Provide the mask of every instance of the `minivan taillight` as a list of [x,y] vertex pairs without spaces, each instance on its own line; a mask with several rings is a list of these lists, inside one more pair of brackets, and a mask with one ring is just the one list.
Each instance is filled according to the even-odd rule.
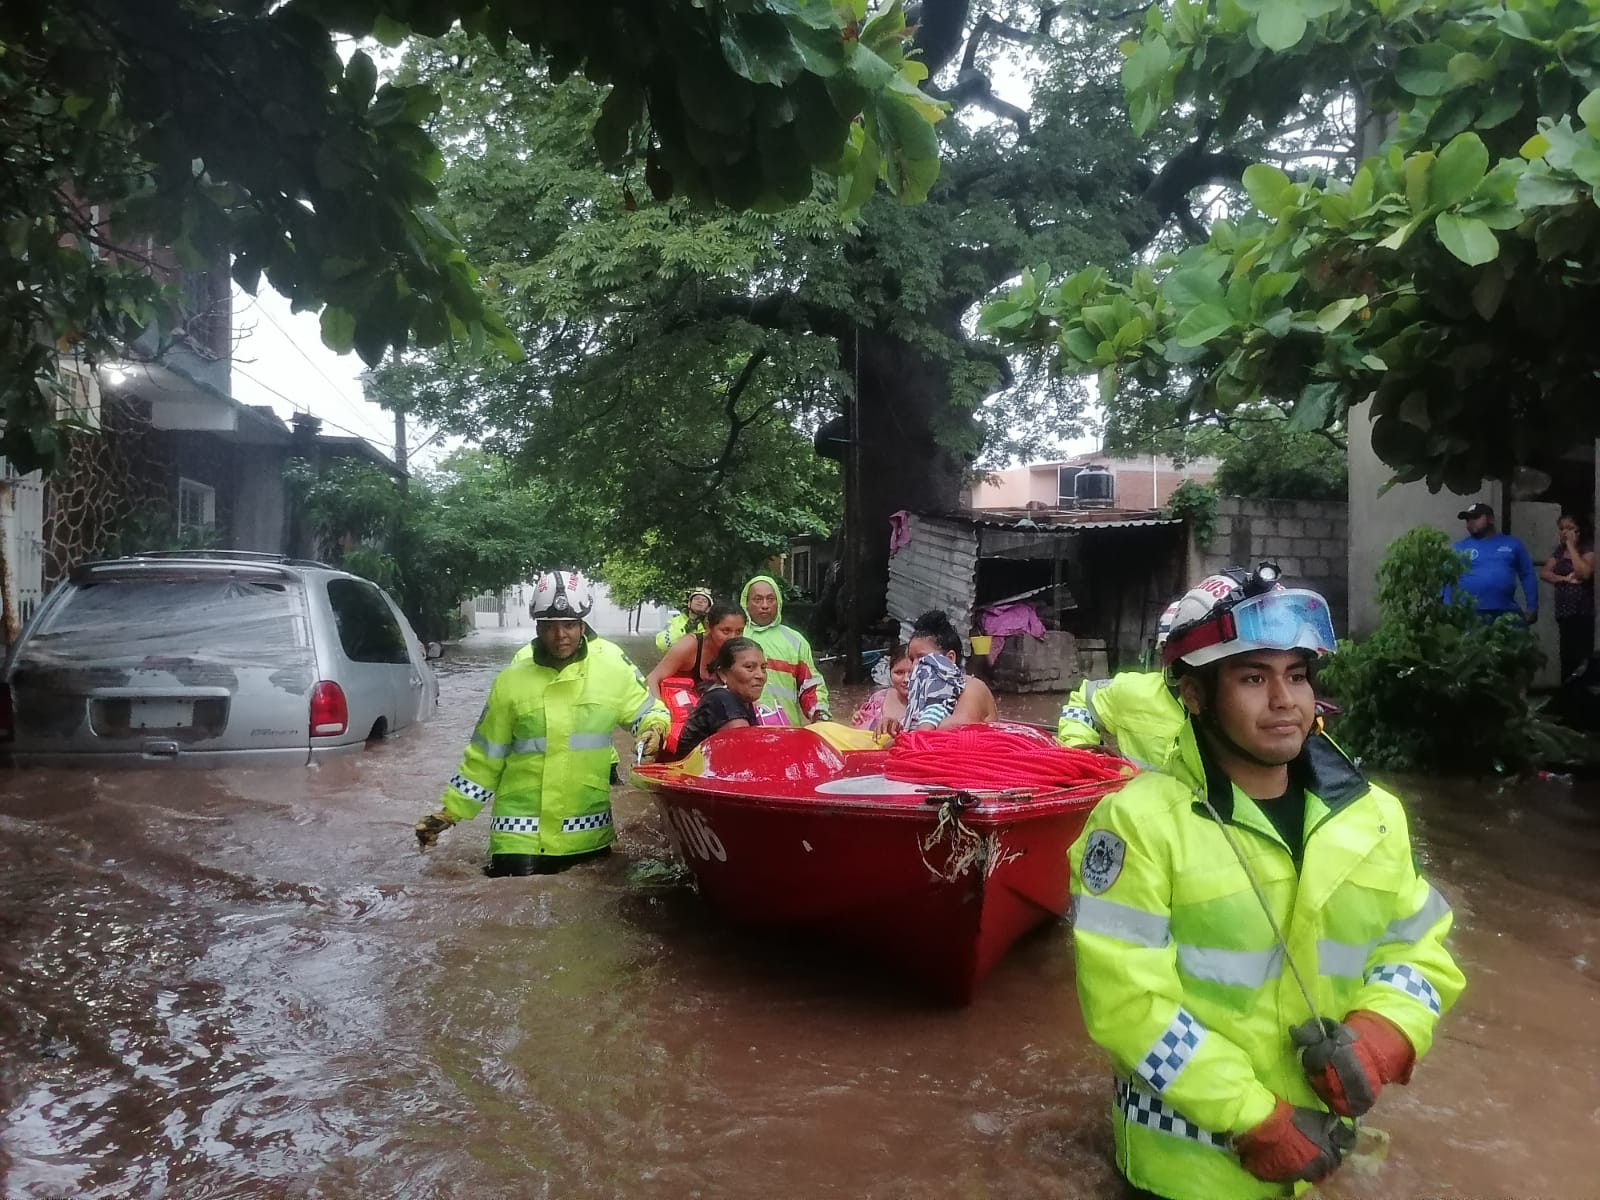
[[0,742],[11,742],[14,737],[14,720],[13,697],[9,685],[0,685]]
[[311,692],[310,707],[310,719],[311,735],[317,737],[344,735],[348,727],[348,710],[346,698],[341,687],[333,681],[319,681]]

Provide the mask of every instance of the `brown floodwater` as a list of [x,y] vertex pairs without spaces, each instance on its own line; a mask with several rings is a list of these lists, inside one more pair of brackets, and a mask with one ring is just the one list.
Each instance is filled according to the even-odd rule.
[[[318,770],[205,772],[29,770],[0,773],[0,1191],[5,1197],[356,1200],[395,1198],[1091,1198],[1118,1196],[1109,1162],[1108,1072],[1078,1018],[1068,931],[1058,925],[1022,942],[966,1010],[942,1009],[816,947],[729,933],[674,873],[659,817],[640,793],[617,789],[618,854],[552,879],[485,879],[486,821],[455,828],[434,854],[417,853],[410,825],[434,807],[493,675],[518,645],[511,631],[474,636],[442,664],[441,717],[423,730]],[[1458,913],[1455,947],[1470,986],[1409,1088],[1389,1090],[1368,1125],[1389,1135],[1388,1161],[1349,1169],[1322,1193],[1332,1198],[1600,1198],[1600,793],[1595,788],[1405,780],[1420,858]],[[1007,703],[1008,715],[1049,718],[1056,698]]]

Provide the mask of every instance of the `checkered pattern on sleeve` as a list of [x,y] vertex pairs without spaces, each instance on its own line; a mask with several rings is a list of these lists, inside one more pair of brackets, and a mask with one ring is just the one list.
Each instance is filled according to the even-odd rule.
[[466,798],[481,805],[491,802],[494,798],[495,792],[483,787],[458,773],[452,776],[448,784]]
[[1069,706],[1062,707],[1060,714],[1060,721],[1073,721],[1095,729],[1096,725],[1093,714],[1087,707]]
[[593,830],[609,826],[613,823],[612,813],[608,810],[603,812],[572,818],[562,819],[561,832],[569,833]]
[[1116,1081],[1116,1104],[1128,1122],[1159,1132],[1197,1142],[1215,1149],[1224,1150],[1229,1148],[1229,1139],[1224,1135],[1213,1133],[1190,1121],[1157,1097],[1119,1077]]
[[1366,975],[1366,983],[1380,983],[1401,991],[1428,1007],[1435,1016],[1440,1015],[1442,1006],[1437,992],[1428,980],[1412,966],[1402,963],[1385,963],[1373,967]]
[[1147,1054],[1134,1066],[1138,1075],[1146,1081],[1157,1094],[1163,1093],[1184,1069],[1208,1032],[1193,1016],[1180,1006],[1168,1027],[1158,1038]]

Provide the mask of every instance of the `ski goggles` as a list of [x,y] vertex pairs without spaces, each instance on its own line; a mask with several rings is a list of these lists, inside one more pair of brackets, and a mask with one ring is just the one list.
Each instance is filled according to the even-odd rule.
[[1169,639],[1166,657],[1169,662],[1215,645],[1238,642],[1245,648],[1276,650],[1305,650],[1318,654],[1331,653],[1337,646],[1327,602],[1317,592],[1295,589],[1279,589],[1243,600]]

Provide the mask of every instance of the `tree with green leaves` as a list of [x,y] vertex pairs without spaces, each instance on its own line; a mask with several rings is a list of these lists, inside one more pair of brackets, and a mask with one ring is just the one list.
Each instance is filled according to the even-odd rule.
[[[525,363],[494,363],[434,352],[380,371],[375,396],[512,454],[531,472],[616,515],[593,534],[625,559],[667,555],[666,579],[719,578],[732,564],[759,561],[791,536],[830,523],[840,489],[832,459],[861,468],[847,486],[862,564],[859,615],[867,620],[884,607],[888,518],[894,510],[955,508],[967,470],[984,449],[997,460],[1048,451],[1054,437],[1081,430],[1084,397],[1036,358],[1014,361],[971,334],[973,308],[1024,261],[1118,262],[1188,221],[1191,195],[1240,168],[1234,151],[1176,140],[1147,160],[1116,105],[1117,39],[1127,31],[1127,16],[1019,3],[1002,18],[958,0],[930,0],[904,19],[892,5],[878,19],[911,21],[926,96],[951,108],[939,126],[944,164],[925,204],[907,209],[874,197],[845,225],[823,195],[775,214],[704,214],[677,200],[655,201],[627,174],[616,180],[574,131],[589,125],[604,97],[580,80],[554,86],[515,55],[460,37],[415,50],[398,79],[433,86],[444,101],[432,128],[449,161],[441,203],[529,352]],[[1028,105],[997,95],[994,70],[1022,46]]]
[[478,450],[460,450],[448,457],[434,470],[419,472],[404,490],[392,475],[355,460],[332,462],[319,473],[298,460],[289,465],[288,480],[298,519],[328,561],[390,588],[420,636],[427,638],[446,636],[454,607],[463,599],[500,590],[556,567],[594,568],[585,522],[536,485],[517,480],[508,463]]
[[1142,37],[1129,46],[1122,81],[1141,129],[1174,112],[1223,135],[1246,127],[1291,137],[1308,109],[1344,116],[1347,141],[1320,151],[1319,169],[1290,172],[1261,162],[1240,173],[1250,211],[1214,222],[1205,240],[1123,278],[1091,269],[1057,280],[1037,270],[985,313],[983,327],[1014,345],[1049,348],[1059,368],[1072,375],[1096,373],[1108,408],[1129,411],[1169,403],[1191,418],[1227,414],[1264,400],[1279,406],[1302,431],[1337,424],[1368,399],[1374,449],[1400,479],[1464,492],[1600,434],[1591,392],[1600,363],[1600,345],[1587,328],[1600,280],[1600,1],[1577,0],[1178,0],[1152,7]]
[[860,201],[880,178],[901,200],[918,200],[936,175],[935,107],[917,87],[921,68],[905,56],[904,24],[866,22],[864,1],[758,0],[712,5],[696,0],[184,0],[11,0],[0,8],[0,416],[0,452],[22,470],[54,464],[63,354],[92,366],[124,356],[153,329],[161,343],[181,334],[185,312],[170,263],[151,246],[171,247],[181,268],[203,270],[231,262],[232,277],[251,294],[263,278],[302,310],[320,311],[324,341],[374,364],[393,348],[489,345],[514,359],[520,348],[483,293],[455,232],[432,210],[445,161],[424,128],[439,102],[427,85],[380,83],[374,59],[361,49],[341,60],[339,39],[374,38],[391,46],[463,27],[498,47],[525,47],[531,69],[557,79],[580,73],[605,92],[588,125],[608,166],[642,163],[651,192],[733,207],[779,207],[810,195],[813,168],[845,177],[848,196]]

